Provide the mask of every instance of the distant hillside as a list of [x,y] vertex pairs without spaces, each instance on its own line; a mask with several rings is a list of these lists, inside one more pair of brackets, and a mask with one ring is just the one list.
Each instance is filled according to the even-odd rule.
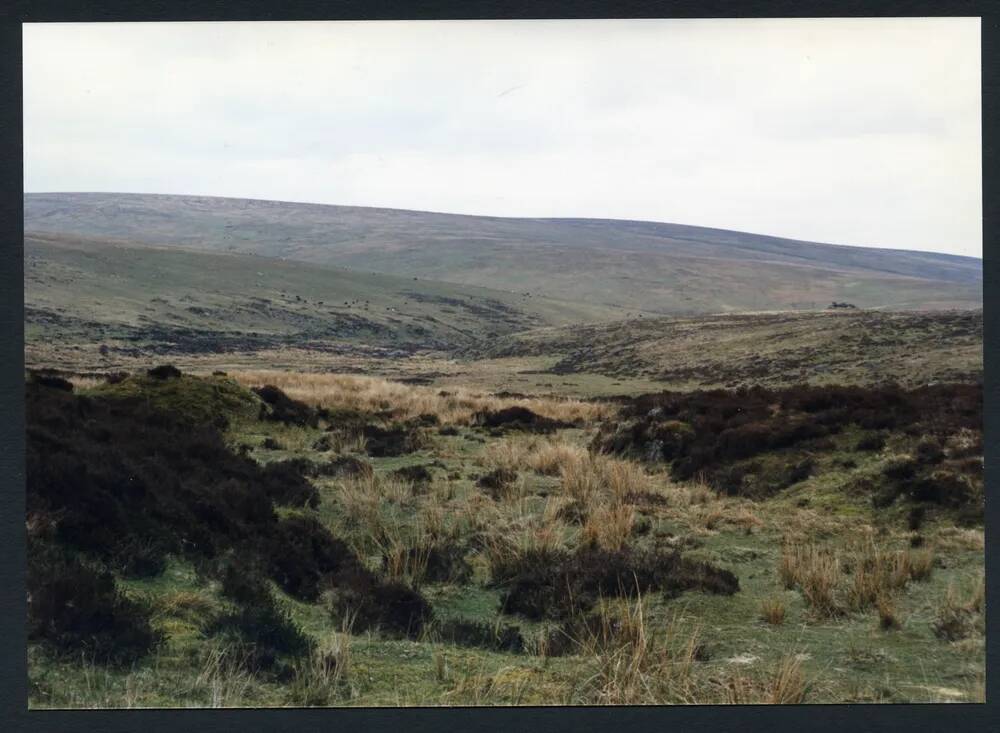
[[599,374],[614,378],[651,380],[673,389],[713,388],[758,385],[783,387],[799,383],[872,384],[889,380],[915,386],[935,381],[981,381],[983,365],[982,310],[893,313],[845,310],[816,313],[784,313],[636,319],[627,322],[538,329],[506,336],[475,348],[474,357],[489,358],[546,356],[552,359],[548,374]]
[[519,219],[206,197],[83,193],[47,193],[25,195],[25,232],[120,240],[125,243],[176,246],[219,253],[235,252],[497,289],[627,309],[679,314],[822,308],[835,299],[868,308],[908,309],[981,307],[982,297],[982,260],[951,255],[819,244],[730,231],[661,223],[589,219]]
[[154,354],[253,351],[287,346],[339,352],[352,347],[374,352],[408,352],[425,349],[454,350],[527,328],[622,318],[626,313],[599,305],[579,304],[470,286],[448,284],[240,254],[139,246],[78,237],[28,234],[25,240],[25,322],[28,346],[74,344],[90,354],[103,343],[116,352]]

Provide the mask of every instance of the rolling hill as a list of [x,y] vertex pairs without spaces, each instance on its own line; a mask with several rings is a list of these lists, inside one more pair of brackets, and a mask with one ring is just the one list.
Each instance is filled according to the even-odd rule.
[[834,300],[851,302],[866,308],[899,309],[979,308],[982,301],[982,263],[979,259],[940,254],[813,243],[745,233],[663,223],[590,219],[526,219],[457,215],[399,210],[206,197],[105,193],[38,193],[25,195],[25,230],[28,234],[110,241],[133,247],[148,245],[220,254],[233,253],[473,286],[625,310],[677,315],[764,310],[821,309]]
[[53,344],[70,345],[95,354],[100,343],[119,353],[147,354],[252,351],[290,346],[321,351],[365,350],[370,353],[405,355],[421,349],[455,350],[527,328],[622,318],[625,312],[613,308],[510,293],[506,291],[349,270],[338,267],[234,253],[130,245],[121,242],[62,235],[27,235],[25,239],[25,334],[29,349]]

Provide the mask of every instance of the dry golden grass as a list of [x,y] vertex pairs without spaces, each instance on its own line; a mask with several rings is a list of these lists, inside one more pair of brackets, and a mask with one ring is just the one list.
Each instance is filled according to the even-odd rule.
[[585,448],[563,441],[545,440],[536,446],[527,457],[529,466],[538,473],[549,476],[557,476],[561,474],[563,466],[582,460],[587,452]]
[[788,655],[779,660],[771,674],[761,678],[734,672],[723,684],[724,697],[722,701],[726,704],[800,704],[805,702],[809,686],[801,667],[801,661],[796,655]]
[[91,389],[107,383],[105,378],[74,376],[66,377],[73,385],[76,391]]
[[343,633],[333,633],[319,643],[307,657],[293,664],[293,677],[289,685],[289,696],[295,706],[310,707],[330,706],[336,698],[345,692],[349,695],[350,691],[346,690],[351,662],[351,640],[349,627],[346,623]]
[[209,616],[216,608],[217,603],[198,592],[186,590],[176,590],[165,594],[157,599],[153,607],[155,616],[176,617],[200,621]]
[[879,595],[875,602],[880,628],[887,631],[900,628],[901,624],[895,605],[891,598],[885,595]]
[[623,504],[629,501],[630,496],[644,492],[650,487],[650,478],[640,466],[634,462],[586,452],[574,453],[567,452],[560,468],[561,485],[563,492],[577,502],[582,508],[589,510],[603,503]]
[[553,551],[564,547],[566,542],[565,526],[559,521],[540,518],[529,519],[507,516],[498,516],[483,535],[482,540],[483,546],[482,555],[486,561],[494,580],[498,579],[504,569],[518,565],[525,556],[534,553],[544,553]]
[[588,509],[597,501],[603,487],[602,474],[596,465],[595,458],[588,454],[577,460],[568,462],[561,467],[561,487],[564,493],[578,503],[581,507]]
[[[457,678],[453,687],[442,696],[442,703],[449,705],[473,705],[477,706],[496,705],[515,705],[524,704],[526,699],[534,692],[538,684],[539,670],[531,668],[508,666],[494,672],[482,671],[468,672]],[[550,695],[545,700],[545,704],[560,704],[566,702]]]
[[635,521],[635,511],[632,505],[616,503],[615,504],[599,506],[589,514],[582,531],[582,541],[586,544],[591,544],[610,551],[621,550],[630,538]]
[[347,430],[335,430],[327,433],[326,436],[330,446],[330,450],[338,454],[352,453],[365,454],[367,443],[367,439],[361,431]]
[[808,688],[808,683],[802,671],[800,658],[795,655],[787,655],[780,660],[771,678],[766,702],[770,704],[800,704],[804,702]]
[[887,550],[875,541],[873,531],[863,531],[861,540],[849,546],[837,556],[832,549],[806,543],[785,543],[778,565],[778,575],[785,588],[799,588],[812,611],[820,617],[828,618],[842,614],[846,610],[863,611],[872,607],[891,616],[891,596],[903,588],[911,581],[922,581],[929,578],[934,561],[934,552],[930,549],[908,550]]
[[964,592],[954,583],[950,583],[938,606],[936,615],[932,625],[936,635],[950,642],[960,642],[975,634],[981,635],[985,634],[985,578],[980,577]]
[[762,620],[771,625],[779,625],[783,624],[786,613],[786,607],[782,600],[777,598],[765,599],[761,604],[760,615]]
[[874,541],[873,535],[869,533],[854,549],[851,554],[854,570],[851,583],[847,591],[849,605],[855,610],[863,610],[869,607],[888,604],[891,593],[903,588],[911,581],[925,581],[930,577],[934,562],[934,551],[929,548],[898,551],[887,551]]
[[254,676],[246,667],[246,652],[234,645],[213,644],[206,647],[200,671],[195,680],[195,687],[207,688],[209,696],[209,707],[220,708],[237,706],[245,700],[246,694],[254,682]]
[[923,581],[930,578],[934,565],[934,554],[933,550],[929,548],[912,550],[907,553],[907,557],[908,573],[911,580],[918,581]]
[[479,456],[479,462],[488,469],[493,470],[520,471],[527,465],[527,458],[533,446],[532,440],[519,436],[505,438],[489,443]]
[[810,609],[819,617],[831,617],[840,615],[842,608],[834,596],[841,576],[840,560],[830,552],[813,545],[785,545],[779,563],[779,577],[786,588],[799,587]]
[[635,598],[613,603],[603,600],[599,605],[596,626],[589,626],[583,638],[577,640],[582,656],[591,660],[595,669],[584,701],[589,704],[623,705],[703,702],[707,691],[698,689],[698,683],[693,673],[695,661],[701,645],[700,631],[696,628],[681,635],[676,617],[670,620],[660,634],[649,628],[646,600],[638,593]]
[[811,686],[803,672],[801,657],[793,655],[782,657],[771,671],[755,675],[734,672],[706,674],[697,662],[703,645],[699,628],[683,629],[676,616],[670,619],[659,633],[650,626],[644,598],[638,596],[614,604],[603,600],[598,609],[597,624],[589,626],[584,638],[577,640],[581,655],[595,667],[582,701],[586,704],[622,705],[727,703],[732,704],[796,704],[804,702]]
[[959,551],[967,551],[982,552],[985,547],[984,530],[975,528],[962,528],[948,526],[939,529],[935,539],[935,544],[940,550],[948,552]]
[[583,421],[592,422],[611,415],[614,410],[610,405],[566,398],[544,397],[500,398],[484,393],[461,388],[445,393],[433,387],[409,385],[375,377],[336,374],[308,373],[274,370],[230,371],[231,376],[244,386],[253,387],[270,384],[281,389],[292,398],[330,409],[345,409],[366,412],[388,412],[397,417],[406,419],[428,414],[436,415],[442,424],[469,424],[474,414],[484,410],[496,410],[513,406],[523,406],[544,417],[569,422]]

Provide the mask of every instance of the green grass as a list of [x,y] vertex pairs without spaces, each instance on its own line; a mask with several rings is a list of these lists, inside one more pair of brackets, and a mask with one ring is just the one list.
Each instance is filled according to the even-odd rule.
[[[985,657],[981,615],[969,638],[951,643],[935,636],[933,625],[951,586],[966,594],[985,572],[980,530],[958,531],[950,511],[933,508],[919,532],[937,560],[928,580],[910,582],[892,597],[900,628],[882,631],[875,608],[826,619],[813,614],[799,589],[785,589],[777,569],[785,540],[816,542],[843,555],[869,525],[884,548],[907,549],[911,536],[903,503],[876,510],[868,496],[851,488],[859,477],[878,475],[886,456],[853,448],[864,431],[850,427],[821,450],[811,443],[764,458],[778,466],[811,453],[817,456],[816,474],[760,501],[709,497],[707,504],[686,505],[679,500],[636,509],[649,523],[649,530],[628,540],[638,548],[677,543],[688,557],[707,561],[736,573],[741,589],[730,597],[690,591],[672,600],[648,593],[647,634],[679,645],[696,634],[705,650],[693,667],[694,688],[702,701],[719,701],[719,683],[738,675],[765,675],[789,655],[798,655],[808,685],[807,702],[922,702],[979,700]],[[214,583],[201,581],[191,564],[172,559],[163,573],[152,579],[119,581],[126,594],[151,605],[154,625],[167,634],[166,646],[128,669],[105,668],[82,659],[56,659],[40,645],[29,648],[30,707],[86,707],[284,706],[302,704],[302,690],[291,682],[262,675],[212,674],[210,661],[220,642],[204,633],[205,622],[226,604]],[[439,642],[432,628],[411,641],[390,638],[376,631],[350,630],[350,662],[344,681],[323,699],[331,705],[564,704],[594,702],[598,658],[584,654],[556,657],[500,652]],[[474,540],[482,532],[505,538],[535,525],[543,513],[547,496],[559,494],[559,479],[521,470],[527,489],[523,500],[494,505],[484,500],[473,476],[483,473],[482,454],[496,438],[481,429],[463,427],[452,437],[431,430],[428,448],[396,458],[367,458],[381,477],[403,466],[435,463],[435,485],[425,493],[377,502],[379,516],[396,533],[415,532],[430,512],[438,512],[466,547],[474,572],[469,583],[422,583],[419,587],[433,606],[438,623],[457,619],[492,625],[516,625],[528,641],[539,638],[553,624],[500,613],[502,590],[490,585],[487,559]],[[221,413],[230,417],[227,438],[231,445],[250,444],[252,457],[263,462],[299,456],[321,461],[334,457],[310,448],[322,430],[257,421],[257,398],[225,377],[185,378],[163,381],[140,377],[92,388],[90,393],[146,399],[200,421]],[[317,509],[280,509],[280,513],[313,513],[338,536],[361,548],[370,567],[381,568],[381,552],[345,506],[339,480],[317,478],[321,501]],[[317,644],[343,631],[342,619],[331,616],[323,602],[299,602],[272,585],[278,603]],[[673,498],[683,492],[662,469],[651,474],[652,489]],[[785,608],[784,622],[774,626],[760,619],[762,602],[778,599]],[[594,427],[559,431],[558,437],[585,446]],[[580,527],[563,523],[558,541],[568,548],[580,541]],[[896,435],[887,451],[904,450],[915,438]],[[274,451],[260,447],[266,437],[278,439],[286,448]]]
[[50,193],[25,196],[25,230],[223,252],[254,253],[258,271],[279,258],[351,268],[360,281],[371,272],[491,288],[531,300],[550,298],[619,307],[636,313],[646,311],[681,314],[774,309],[823,308],[833,300],[853,302],[864,307],[976,307],[982,303],[982,262],[972,258],[856,247],[840,247],[744,233],[671,224],[587,219],[521,219],[215,198],[112,193],[98,194]]
[[[871,508],[839,495],[821,481],[810,480],[753,509],[768,520],[752,532],[722,523],[716,531],[698,533],[700,546],[689,553],[735,571],[740,580],[740,592],[730,597],[691,592],[669,602],[651,595],[647,622],[651,633],[665,633],[669,625],[682,638],[698,630],[709,655],[697,668],[705,677],[770,668],[786,655],[800,655],[805,676],[813,682],[810,702],[962,700],[970,695],[983,662],[982,644],[950,644],[933,636],[932,621],[949,584],[969,584],[982,573],[983,554],[971,550],[941,555],[946,567],[936,568],[927,582],[911,583],[895,602],[903,627],[889,632],[879,630],[874,610],[833,620],[814,619],[798,591],[783,589],[776,572],[783,531],[782,514],[794,514],[799,496],[810,495],[810,509],[822,513],[829,526],[825,541],[836,544],[848,526],[875,518]],[[348,683],[331,704],[370,706],[385,705],[554,703],[580,701],[589,662],[583,657],[544,658],[442,644],[429,639],[411,641],[387,639],[371,633],[353,634]],[[155,617],[157,625],[170,633],[168,646],[131,670],[111,670],[48,657],[39,647],[31,650],[32,707],[212,705],[212,685],[198,681],[206,644],[196,618],[160,610]],[[435,584],[424,588],[440,620],[457,618],[490,623],[515,623],[528,637],[545,626],[498,615],[499,591],[488,587]],[[124,582],[125,591],[163,609],[180,594],[195,595],[209,608],[222,602],[214,587],[199,584],[192,567],[173,561],[162,575],[152,580]],[[309,635],[320,641],[339,628],[320,604],[300,603],[275,589],[280,603]],[[290,686],[265,679],[250,679],[240,696],[226,702],[237,705],[295,705]],[[659,532],[688,533],[692,520],[683,516],[661,517],[651,511],[654,530],[642,543]],[[323,483],[323,502],[317,514],[340,530],[335,482]],[[760,603],[778,597],[786,607],[785,623],[776,627],[760,621]],[[468,465],[475,455],[461,436],[438,439],[459,457],[458,465]],[[379,473],[432,457],[430,453],[395,459],[372,459]],[[457,501],[475,490],[470,481],[455,481]],[[287,436],[287,430],[260,423],[260,430]],[[410,522],[413,516],[402,512],[395,521]],[[934,525],[924,531],[933,538]]]
[[84,392],[98,396],[115,399],[143,399],[153,408],[175,413],[194,423],[210,423],[218,417],[245,421],[251,417],[255,417],[261,402],[252,392],[226,377],[205,377],[201,378],[184,375],[177,379],[158,379],[142,375],[134,375],[116,384],[101,383]]

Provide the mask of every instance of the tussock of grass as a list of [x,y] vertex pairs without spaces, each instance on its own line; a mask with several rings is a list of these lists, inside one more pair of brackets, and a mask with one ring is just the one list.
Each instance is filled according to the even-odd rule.
[[583,527],[582,534],[582,543],[596,546],[609,551],[616,551],[622,549],[631,537],[636,517],[634,508],[630,505],[617,503],[609,505],[601,506],[590,513]]
[[786,613],[786,608],[784,603],[780,599],[774,598],[764,600],[761,604],[760,613],[762,620],[771,625],[779,625],[783,624]]
[[954,642],[964,640],[977,632],[984,633],[985,593],[985,581],[981,577],[965,595],[955,584],[950,584],[940,602],[932,625],[935,635],[944,640]]
[[786,588],[799,588],[811,610],[820,618],[832,618],[849,611],[863,611],[872,607],[888,609],[891,595],[899,591],[912,581],[926,581],[930,576],[934,560],[933,551],[929,549],[887,550],[876,542],[869,532],[865,537],[846,552],[837,553],[831,548],[825,548],[810,544],[795,543],[784,546],[778,567],[779,578]]

